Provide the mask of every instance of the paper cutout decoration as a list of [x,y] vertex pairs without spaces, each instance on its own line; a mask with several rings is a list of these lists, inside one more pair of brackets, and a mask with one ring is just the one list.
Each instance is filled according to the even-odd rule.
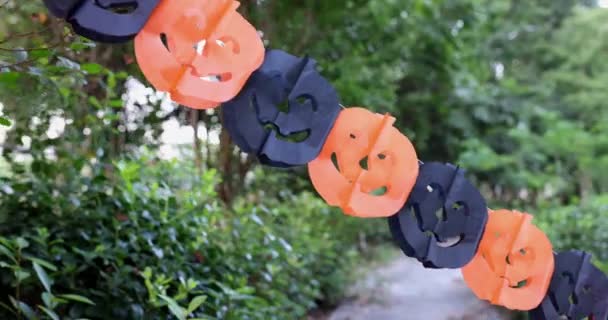
[[591,262],[591,255],[581,251],[567,251],[555,255],[555,269],[548,292],[540,305],[530,312],[531,319],[536,320],[571,319],[571,320],[588,319],[608,319],[608,278],[596,267]]
[[235,97],[239,92],[251,74],[262,64],[264,56],[264,47],[262,41],[255,28],[236,11],[239,3],[232,0],[173,0],[161,2],[152,15],[145,26],[135,39],[135,49],[136,57],[142,71],[151,84],[159,91],[169,92],[173,101],[194,109],[212,108]]
[[330,206],[339,206],[345,214],[367,218],[392,216],[403,206],[415,183],[419,168],[416,152],[410,141],[393,126],[395,119],[388,115],[382,115],[371,112],[363,108],[348,108],[341,111],[319,156],[308,165],[310,178],[316,190]]
[[[278,167],[289,167],[307,164],[318,156],[340,111],[338,95],[330,83],[315,70],[316,61],[306,58],[298,58],[279,50],[267,51],[262,67],[254,72],[239,95],[222,106],[223,123],[233,139],[243,152],[256,154],[262,164]],[[287,110],[279,110],[284,103]]]
[[488,211],[485,200],[478,190],[464,177],[464,171],[451,164],[433,163],[426,163],[421,165],[419,176],[406,204],[398,213],[388,219],[391,232],[395,240],[406,255],[418,259],[428,268],[460,268],[467,264],[475,255],[488,218]]
[[49,8],[49,11],[58,17],[65,19],[70,23],[77,34],[98,42],[116,43],[128,41],[137,35],[146,23],[152,12],[160,0],[44,0],[45,5]]
[[551,243],[545,234],[531,223],[532,216],[526,213],[506,210],[490,210],[488,222],[477,253],[471,262],[461,269],[465,281],[478,298],[489,301],[493,304],[500,305],[513,310],[531,310],[538,306],[546,294],[554,269],[554,260]]

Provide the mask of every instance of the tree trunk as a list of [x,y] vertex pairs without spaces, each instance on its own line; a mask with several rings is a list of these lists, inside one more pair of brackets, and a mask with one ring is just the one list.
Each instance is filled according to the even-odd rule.
[[234,195],[234,191],[232,185],[233,176],[232,157],[233,145],[229,134],[227,130],[222,127],[220,135],[219,158],[219,162],[218,164],[222,171],[220,172],[222,179],[218,187],[218,193],[220,197],[224,203],[230,205],[233,199]]
[[196,169],[199,176],[202,176],[203,164],[201,142],[198,135],[199,129],[198,131],[199,123],[199,110],[192,109],[190,112],[190,123],[193,129],[193,149]]

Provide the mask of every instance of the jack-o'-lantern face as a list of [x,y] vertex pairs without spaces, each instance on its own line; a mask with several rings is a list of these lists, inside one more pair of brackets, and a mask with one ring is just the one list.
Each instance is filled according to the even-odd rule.
[[608,319],[608,277],[600,270],[591,263],[591,255],[581,251],[568,251],[555,254],[555,268],[548,292],[540,305],[530,312],[532,319],[539,320],[568,319]]
[[362,108],[347,108],[341,112],[319,156],[308,165],[310,177],[315,188],[328,204],[340,207],[346,214],[361,217],[387,217],[392,215],[402,207],[411,191],[418,174],[419,164],[415,150],[410,141],[393,126],[395,119],[388,115],[381,116]]
[[251,73],[261,65],[264,55],[264,47],[256,29],[247,22],[236,10],[238,2],[231,0],[173,0],[162,2],[154,12],[144,28],[135,39],[135,49],[137,60],[144,75],[158,90],[169,92],[173,100],[186,106],[198,109],[215,107],[237,95]]
[[466,283],[480,299],[515,310],[530,310],[538,306],[546,294],[554,269],[554,260],[551,243],[545,234],[531,223],[532,215],[515,211],[499,210],[489,212],[489,219],[477,253],[471,262],[461,269]]
[[68,21],[72,26],[76,33],[95,41],[112,43],[128,41],[137,35],[143,27],[154,9],[160,0],[44,0],[45,4],[53,14]]
[[389,218],[389,226],[393,237],[407,256],[418,258],[427,268],[460,268],[467,264],[475,255],[487,221],[488,212],[485,200],[478,190],[464,177],[464,172],[452,164],[432,163],[426,163],[421,166],[419,175],[413,190],[409,197],[405,206],[395,215]]
[[272,50],[267,52],[264,62],[261,68],[254,72],[239,95],[222,106],[223,124],[235,142],[244,152],[256,154],[263,164],[278,167],[287,167],[306,164],[318,156],[340,111],[339,100],[334,88],[315,70],[315,61],[307,58],[297,58],[279,50]]

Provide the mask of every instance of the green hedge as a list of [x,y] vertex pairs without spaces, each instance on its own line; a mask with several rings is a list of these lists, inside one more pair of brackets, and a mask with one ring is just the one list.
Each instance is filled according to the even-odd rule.
[[599,195],[590,198],[582,204],[558,207],[549,207],[537,210],[535,221],[548,235],[551,240],[555,251],[561,251],[574,249],[587,251],[593,255],[595,264],[599,266],[604,272],[608,272],[608,195]]
[[[378,222],[345,217],[308,191],[293,195],[287,192],[263,198],[251,194],[238,201],[231,210],[218,204],[214,192],[217,181],[214,171],[204,172],[201,177],[188,163],[165,162],[143,157],[118,163],[110,167],[92,163],[73,168],[59,168],[49,163],[33,163],[31,172],[17,170],[13,176],[0,181],[0,319],[13,319],[20,313],[24,319],[261,319],[298,319],[323,302],[331,301],[340,295],[358,252],[356,246],[361,236],[386,229],[385,225]],[[71,176],[71,171],[86,172]]]

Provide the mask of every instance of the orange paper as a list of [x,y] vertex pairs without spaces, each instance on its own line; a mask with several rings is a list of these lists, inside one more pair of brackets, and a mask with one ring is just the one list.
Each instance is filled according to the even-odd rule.
[[538,306],[546,295],[554,269],[554,258],[550,241],[544,233],[531,223],[533,217],[527,213],[505,210],[490,211],[488,222],[477,253],[471,262],[462,269],[464,279],[467,284],[480,299],[488,300],[493,304],[516,310],[531,310]]
[[195,109],[213,108],[237,95],[249,77],[263,62],[264,48],[262,41],[255,28],[236,11],[239,3],[232,0],[162,0],[145,26],[135,39],[135,52],[138,63],[145,76],[157,90],[169,92],[174,101]]
[[396,119],[388,115],[382,115],[371,112],[363,108],[349,108],[342,110],[319,156],[308,165],[310,177],[315,188],[328,204],[339,207],[348,215],[367,218],[378,217],[387,217],[394,214],[403,206],[415,183],[420,168],[416,153],[411,141],[392,126]]

